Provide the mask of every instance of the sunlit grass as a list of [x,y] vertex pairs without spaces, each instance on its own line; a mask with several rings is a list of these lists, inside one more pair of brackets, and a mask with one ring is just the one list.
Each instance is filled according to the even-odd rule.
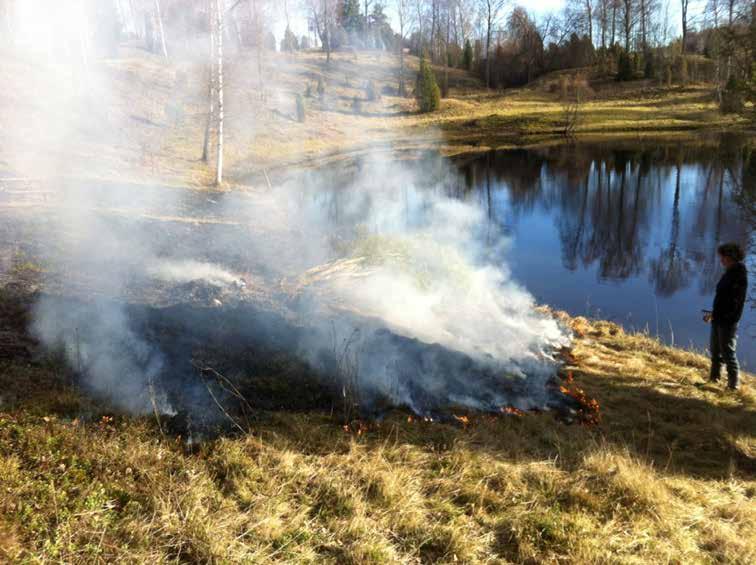
[[214,440],[188,452],[179,440],[161,436],[154,421],[114,415],[108,407],[92,402],[61,382],[56,364],[4,364],[0,370],[3,398],[0,416],[0,555],[9,560],[99,561],[288,562],[376,563],[401,562],[710,562],[751,563],[756,552],[755,458],[756,400],[749,375],[744,390],[735,395],[702,383],[707,366],[703,356],[668,347],[643,334],[627,334],[612,323],[569,320],[577,334],[571,367],[576,382],[601,403],[602,424],[595,428],[564,425],[548,414],[498,418],[474,417],[466,428],[437,423],[407,422],[406,415],[394,414],[359,437],[347,433],[327,414],[262,413],[250,436]]
[[[544,78],[528,88],[501,92],[485,91],[476,77],[455,69],[450,71],[451,96],[443,101],[439,112],[418,115],[413,99],[396,97],[398,58],[388,54],[362,53],[336,53],[328,68],[319,52],[292,54],[267,54],[265,92],[260,92],[255,62],[248,58],[228,61],[226,97],[226,176],[231,186],[252,179],[259,184],[263,172],[284,171],[291,165],[307,166],[391,145],[399,150],[437,146],[447,154],[474,146],[493,147],[527,143],[564,134],[565,124],[563,103]],[[213,151],[209,164],[200,161],[207,113],[207,69],[200,65],[168,65],[159,58],[141,53],[124,52],[122,58],[93,64],[88,89],[84,89],[68,120],[74,125],[62,144],[49,139],[67,174],[186,186],[206,186],[212,183]],[[745,126],[748,119],[719,114],[709,85],[664,88],[642,81],[622,85],[604,80],[581,106],[575,132],[580,135],[676,132]],[[0,117],[3,126],[39,123],[42,132],[47,113],[38,94],[46,78],[37,76],[44,68],[0,57],[0,77],[17,87],[0,90],[0,106],[15,110]],[[13,146],[0,149],[0,163],[18,175],[40,173],[36,153],[44,151],[47,160],[51,148],[25,144],[39,141],[39,134],[19,136]],[[304,124],[296,122],[295,94],[305,95],[308,84],[312,95],[304,99],[307,117]],[[384,92],[381,101],[365,101],[366,80],[374,80],[378,90]],[[411,88],[418,59],[407,57],[407,82]],[[319,75],[324,78],[327,93],[323,102],[317,98],[316,86]],[[356,115],[351,107],[354,97],[362,98],[362,113]]]

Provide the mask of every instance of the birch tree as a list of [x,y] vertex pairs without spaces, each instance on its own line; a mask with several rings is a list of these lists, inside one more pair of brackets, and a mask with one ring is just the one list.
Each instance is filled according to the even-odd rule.
[[168,58],[168,53],[161,9],[160,0],[154,0],[155,17],[162,55],[166,58]]
[[224,13],[224,5],[223,0],[216,0],[216,24],[215,28],[216,62],[216,73],[218,105],[217,112],[217,151],[216,172],[215,185],[220,186],[223,180],[223,162],[224,140],[224,78],[223,55]]

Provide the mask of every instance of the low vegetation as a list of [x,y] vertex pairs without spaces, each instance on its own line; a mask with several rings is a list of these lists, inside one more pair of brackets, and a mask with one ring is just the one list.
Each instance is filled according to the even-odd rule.
[[395,413],[359,434],[344,432],[336,418],[324,413],[260,413],[251,434],[187,445],[182,438],[163,434],[153,418],[130,418],[86,397],[66,382],[66,371],[53,360],[25,363],[10,358],[0,365],[0,560],[69,562],[330,562],[334,563],[449,562],[699,562],[752,563],[756,557],[756,442],[756,397],[750,375],[737,395],[703,383],[707,361],[700,355],[667,347],[645,334],[627,334],[612,323],[573,319],[576,341],[564,369],[602,407],[599,426],[565,425],[549,414],[493,417],[472,415],[466,425],[408,421],[407,414]]

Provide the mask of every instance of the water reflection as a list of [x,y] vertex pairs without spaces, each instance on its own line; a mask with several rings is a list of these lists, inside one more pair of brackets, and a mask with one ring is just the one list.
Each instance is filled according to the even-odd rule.
[[[708,330],[699,323],[699,309],[708,307],[721,271],[715,248],[722,241],[736,241],[747,247],[752,243],[756,186],[756,157],[743,140],[732,136],[697,144],[662,143],[574,144],[535,150],[498,151],[460,161],[461,197],[479,199],[491,222],[505,228],[515,239],[510,252],[514,274],[541,300],[580,314],[592,307],[602,309],[602,314],[639,329],[647,327],[669,340],[676,334],[678,343],[705,347]],[[741,350],[751,368],[756,362],[753,342],[744,335],[754,333],[752,312],[746,312]]]

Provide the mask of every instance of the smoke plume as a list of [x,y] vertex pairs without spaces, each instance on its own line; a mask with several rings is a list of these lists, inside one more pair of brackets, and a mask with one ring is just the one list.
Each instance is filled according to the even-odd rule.
[[208,193],[162,187],[156,182],[134,184],[121,179],[138,177],[131,165],[116,157],[129,146],[135,124],[128,108],[133,91],[115,88],[106,69],[48,54],[25,68],[37,83],[36,95],[22,111],[2,115],[10,150],[8,162],[17,174],[41,176],[51,195],[32,222],[35,238],[40,242],[46,295],[35,305],[33,331],[46,347],[64,351],[67,360],[93,392],[132,412],[171,411],[170,401],[153,386],[169,365],[161,344],[127,304],[196,301],[196,288],[212,287],[198,299],[220,307],[224,300],[261,301],[286,308],[306,331],[286,353],[311,364],[336,381],[352,379],[367,403],[372,397],[421,412],[446,405],[492,410],[516,401],[522,409],[547,405],[547,383],[556,370],[551,353],[566,342],[567,336],[554,320],[537,312],[532,296],[511,278],[506,262],[507,239],[488,224],[485,213],[475,201],[451,196],[457,182],[455,169],[437,158],[395,159],[390,146],[380,147],[351,167],[297,172],[268,188],[236,193]]

